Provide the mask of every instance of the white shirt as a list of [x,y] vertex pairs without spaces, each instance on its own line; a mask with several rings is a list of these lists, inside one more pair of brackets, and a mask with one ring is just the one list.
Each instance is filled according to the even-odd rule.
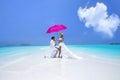
[[55,58],[57,53],[57,49],[55,45],[55,41],[53,40],[51,40],[50,43],[50,48],[51,54],[51,58]]
[[53,49],[55,48],[55,42],[56,41],[52,40],[50,42],[50,48]]

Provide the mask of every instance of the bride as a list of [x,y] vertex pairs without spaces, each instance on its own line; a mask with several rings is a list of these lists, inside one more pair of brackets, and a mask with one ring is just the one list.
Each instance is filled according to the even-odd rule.
[[59,42],[59,44],[58,51],[59,49],[58,56],[59,58],[63,57],[64,58],[70,58],[79,59],[81,58],[77,56],[70,51],[64,43],[64,36],[62,32],[61,31],[59,35],[60,35],[58,42]]

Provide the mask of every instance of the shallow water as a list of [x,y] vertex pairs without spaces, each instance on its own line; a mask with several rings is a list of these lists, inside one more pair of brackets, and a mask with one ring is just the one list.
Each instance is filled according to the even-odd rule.
[[[64,59],[56,58],[44,58],[44,55],[49,56],[49,46],[28,46],[10,47],[1,47],[0,50],[0,80],[52,80],[64,80],[62,79],[69,80],[120,80],[120,75],[119,77],[120,71],[120,46],[118,45],[68,45],[68,47],[74,54],[78,55],[83,58],[79,60],[74,59],[70,59],[62,58]],[[107,59],[110,58],[110,60]],[[117,60],[117,61],[115,60],[116,58]],[[104,57],[105,59],[102,58]]]
[[[120,45],[67,45],[68,48],[75,54],[79,56],[80,56],[87,57],[85,56],[94,57],[98,57],[107,58],[120,60]],[[49,46],[18,46],[16,47],[0,47],[0,65],[6,64],[10,62],[21,58],[24,57],[32,55],[37,55],[37,54],[41,55],[40,58],[43,58],[44,54],[45,55],[49,56],[50,55],[49,52]]]
[[97,57],[111,58],[114,59],[120,59],[120,45],[73,45],[75,46],[70,46],[68,47],[76,53],[79,54],[92,56]]

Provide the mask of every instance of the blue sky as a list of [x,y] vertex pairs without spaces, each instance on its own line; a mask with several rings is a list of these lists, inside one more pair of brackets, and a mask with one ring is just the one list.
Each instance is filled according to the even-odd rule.
[[120,1],[118,0],[69,0],[1,0],[0,3],[0,45],[22,44],[29,43],[27,44],[40,45],[49,45],[50,38],[54,35],[58,37],[57,34],[58,33],[46,34],[47,29],[51,26],[55,24],[63,24],[67,26],[67,30],[63,31],[65,38],[65,43],[68,44],[105,44],[113,42],[120,42],[120,35],[119,37],[120,31],[120,4],[119,6]]

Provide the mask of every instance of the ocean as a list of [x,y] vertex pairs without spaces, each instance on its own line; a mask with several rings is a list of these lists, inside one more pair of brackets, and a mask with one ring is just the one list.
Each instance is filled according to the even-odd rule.
[[94,57],[106,58],[115,59],[120,59],[120,45],[74,45],[67,47],[69,48],[75,53],[81,55],[89,56]]
[[[79,56],[81,56],[86,57],[86,56],[98,58],[104,58],[115,59],[120,60],[120,45],[67,45],[68,48],[75,54]],[[50,54],[49,50],[49,46],[17,46],[13,47],[13,46],[11,47],[0,47],[0,66],[3,65],[4,65],[12,61],[14,61],[23,57],[26,57],[32,55],[36,55],[40,54],[41,55],[40,58],[43,58],[45,54],[46,55],[49,56]]]

